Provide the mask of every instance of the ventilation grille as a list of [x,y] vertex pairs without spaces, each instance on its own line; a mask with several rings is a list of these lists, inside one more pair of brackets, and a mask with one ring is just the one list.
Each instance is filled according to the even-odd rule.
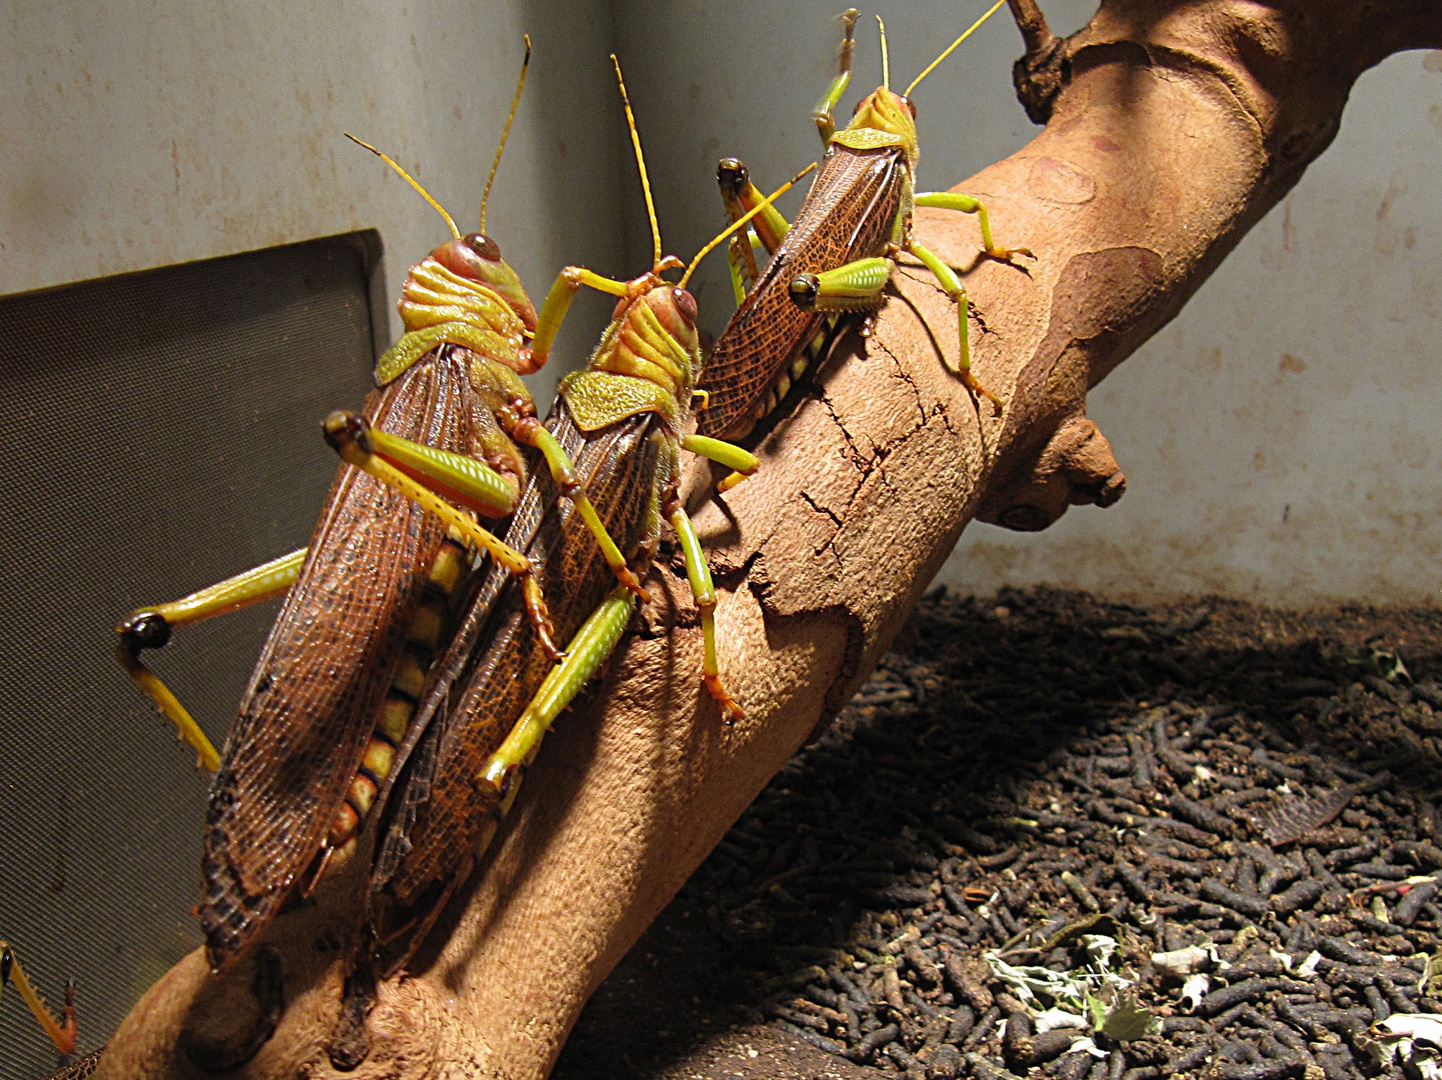
[[[319,437],[318,422],[331,408],[362,404],[375,354],[371,282],[379,280],[379,237],[372,231],[0,299],[0,751],[0,930],[51,1004],[59,1008],[66,976],[77,980],[82,1052],[103,1042],[150,983],[201,941],[190,909],[199,896],[200,838],[209,778],[114,660],[113,624],[131,608],[178,596],[306,543],[337,462]],[[277,604],[269,604],[178,632],[152,662],[219,746]],[[55,1052],[12,991],[0,1007],[0,1080],[31,1080],[56,1066]]]

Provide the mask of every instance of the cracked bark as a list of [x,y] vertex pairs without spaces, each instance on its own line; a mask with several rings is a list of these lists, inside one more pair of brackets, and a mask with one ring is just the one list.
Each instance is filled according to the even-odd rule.
[[[720,500],[705,497],[709,476],[692,475],[692,505],[722,586],[723,673],[749,716],[727,729],[699,689],[700,643],[683,578],[663,562],[652,576],[656,607],[618,656],[598,702],[565,718],[541,755],[488,875],[451,907],[448,938],[411,979],[381,983],[362,1035],[369,1052],[350,1077],[544,1076],[586,998],[773,773],[850,694],[882,653],[971,517],[1032,529],[1051,523],[1072,503],[1114,501],[1124,483],[1104,439],[1084,414],[1086,392],[1173,315],[1250,226],[1277,202],[1335,135],[1350,86],[1362,71],[1398,49],[1442,46],[1442,7],[1431,0],[1297,0],[1267,4],[1228,0],[1115,0],[1076,36],[1061,41],[1030,27],[1038,51],[1018,66],[1019,90],[1050,122],[1026,148],[957,186],[988,201],[998,239],[1037,251],[1030,272],[983,262],[968,273],[977,371],[1009,404],[1003,417],[974,404],[939,360],[955,351],[953,310],[922,270],[905,269],[869,340],[854,339],[825,371],[815,394],[765,440],[762,474]],[[342,876],[310,907],[282,918],[268,943],[283,960],[286,1010],[274,1034],[234,1077],[328,1076],[342,995],[350,881]],[[179,964],[151,990],[113,1038],[100,1077],[208,1076],[178,1046],[250,1039],[258,1017],[252,965],[211,981],[198,954]],[[942,257],[966,267],[978,245],[975,221],[961,215],[921,210],[917,232]],[[359,1052],[352,1022],[337,1060],[348,1066]],[[940,103],[922,101],[921,130],[936,129]]]

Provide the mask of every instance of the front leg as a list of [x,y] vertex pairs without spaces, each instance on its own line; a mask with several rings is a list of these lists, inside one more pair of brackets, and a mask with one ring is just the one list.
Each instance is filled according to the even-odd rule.
[[692,434],[682,438],[682,448],[692,453],[731,468],[732,472],[717,485],[717,493],[724,493],[753,475],[759,467],[759,461],[753,453],[731,443],[698,434]]
[[1014,262],[1014,257],[1020,255],[1036,258],[1028,248],[1003,248],[994,244],[990,228],[988,213],[983,203],[975,197],[955,192],[927,192],[917,194],[914,198],[914,206],[948,209],[977,215],[985,254],[989,257],[1008,262]]
[[841,16],[844,28],[839,57],[839,74],[834,78],[827,91],[812,114],[824,145],[829,147],[831,138],[836,129],[833,110],[845,91],[850,80],[854,50],[854,28],[860,13],[856,8],[849,8]]
[[703,667],[703,681],[706,688],[721,709],[723,721],[729,725],[744,718],[744,712],[724,686],[719,674],[714,618],[716,595],[708,564],[694,528],[683,506],[678,503],[669,512],[669,520],[681,544],[689,584],[701,618],[704,654]]
[[537,319],[536,329],[530,346],[523,350],[522,361],[526,372],[536,371],[545,364],[554,341],[575,296],[581,287],[588,286],[602,292],[620,297],[628,296],[629,283],[603,277],[583,267],[567,266],[561,270],[547,295]]

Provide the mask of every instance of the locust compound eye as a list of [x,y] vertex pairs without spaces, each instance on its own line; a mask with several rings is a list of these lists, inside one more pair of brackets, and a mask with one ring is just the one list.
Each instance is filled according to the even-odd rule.
[[488,265],[479,252],[467,240],[453,240],[438,248],[432,254],[432,258],[452,272],[471,281],[480,282],[487,281]]
[[698,311],[698,305],[693,295],[686,289],[678,287],[673,290],[673,297],[677,310],[688,324],[694,325]]
[[498,244],[486,234],[477,232],[467,235],[464,239],[465,244],[482,258],[492,262],[500,262],[501,256]]
[[807,273],[794,276],[789,285],[789,292],[792,300],[800,307],[808,310],[814,308],[819,295],[820,284],[816,275]]
[[915,119],[917,114],[916,110],[916,106],[913,100],[906,96],[898,95],[898,100],[908,111],[912,119]]

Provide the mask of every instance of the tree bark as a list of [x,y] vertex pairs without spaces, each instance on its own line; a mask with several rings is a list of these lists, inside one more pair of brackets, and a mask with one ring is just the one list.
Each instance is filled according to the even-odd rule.
[[1296,0],[1268,4],[1229,0],[1109,0],[1083,32],[1060,41],[1031,22],[1027,38],[1040,50],[1018,64],[1018,91],[1049,124],[1031,144],[957,187],[985,199],[998,242],[1036,251],[1026,270],[975,258],[979,233],[972,217],[925,209],[916,216],[920,239],[969,273],[974,361],[980,378],[1008,402],[1003,415],[976,404],[941,362],[956,352],[955,310],[923,269],[905,265],[869,339],[854,336],[821,374],[816,391],[762,443],[762,472],[723,498],[710,496],[711,473],[693,471],[689,501],[717,572],[723,675],[748,717],[728,729],[701,688],[699,629],[678,560],[662,561],[649,582],[656,599],[592,702],[566,715],[538,758],[488,873],[452,906],[449,937],[409,977],[380,984],[367,1019],[365,987],[351,989],[349,1024],[338,1024],[357,879],[341,876],[314,907],[282,918],[269,943],[283,971],[278,1025],[269,959],[214,981],[196,953],[153,986],[113,1038],[99,1077],[199,1077],[264,1039],[254,1057],[229,1075],[260,1078],[332,1076],[338,1062],[354,1077],[544,1077],[587,998],[780,765],[858,688],[972,517],[1022,529],[1045,528],[1071,504],[1114,501],[1125,485],[1104,437],[1085,416],[1086,392],[1172,317],[1231,248],[1290,188],[1335,135],[1349,90],[1359,73],[1399,49],[1442,46],[1442,7],[1433,0]]

